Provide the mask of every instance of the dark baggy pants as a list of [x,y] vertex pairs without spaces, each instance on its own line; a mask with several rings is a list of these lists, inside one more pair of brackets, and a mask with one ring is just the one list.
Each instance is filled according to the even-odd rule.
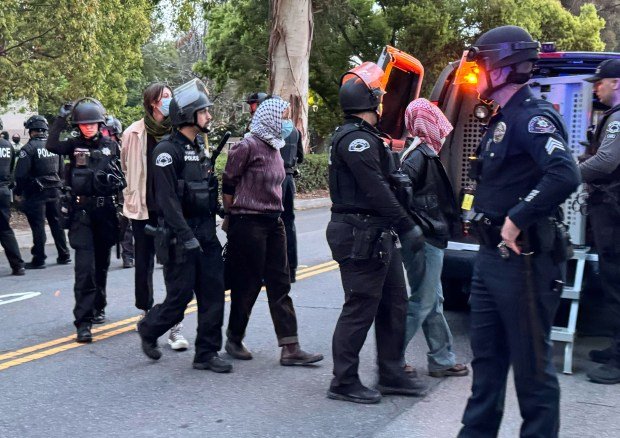
[[78,327],[83,323],[91,323],[95,312],[103,311],[107,305],[106,294],[107,274],[110,262],[111,248],[116,242],[118,234],[118,221],[115,206],[107,203],[101,207],[95,207],[87,209],[76,208],[69,231],[69,240],[71,247],[75,249],[75,278],[74,291],[75,295],[74,324]]
[[290,287],[290,277],[286,251],[286,237],[282,219],[259,215],[231,215],[230,220],[226,266],[231,284],[231,307],[227,335],[231,341],[240,342],[244,337],[251,313],[264,281],[271,315],[279,346],[298,342],[297,331],[297,320],[292,300],[289,295]]
[[[509,260],[502,259],[497,248],[481,247],[474,270],[471,293],[471,344],[474,357],[472,362],[473,374],[472,392],[462,419],[463,427],[458,437],[484,438],[497,436],[503,414],[508,370],[513,367],[516,390],[522,417],[521,437],[557,437],[559,429],[559,403],[560,391],[555,369],[552,362],[553,353],[550,333],[553,321],[561,296],[561,288],[557,288],[556,280],[561,280],[560,266],[553,263],[550,255],[545,253],[532,256],[518,256],[511,252]],[[535,298],[533,303],[529,302],[526,257],[531,257],[533,291]]]
[[616,366],[620,366],[620,214],[607,204],[601,203],[589,206],[589,210],[595,246],[599,259],[599,269],[602,286],[611,316],[613,334],[613,353]]
[[45,245],[47,239],[45,229],[46,218],[51,231],[58,254],[58,259],[69,259],[70,255],[64,230],[60,227],[58,208],[58,198],[52,199],[25,199],[23,211],[26,216],[32,231],[33,241],[33,246],[31,250],[33,264],[41,264],[46,260]]
[[21,256],[15,235],[10,225],[10,207],[11,197],[10,190],[5,186],[0,186],[0,243],[4,250],[10,265],[13,270],[25,267],[24,266],[24,262]]
[[281,215],[281,218],[284,224],[286,234],[288,263],[291,274],[291,280],[295,279],[297,267],[298,267],[297,240],[295,223],[294,202],[296,191],[295,181],[292,174],[287,174],[282,185],[282,195],[283,211]]
[[222,348],[222,330],[224,307],[224,293],[222,247],[214,235],[211,239],[200,239],[201,250],[183,251],[178,246],[173,258],[164,265],[164,276],[167,294],[165,300],[151,309],[139,325],[139,331],[143,338],[150,341],[154,341],[183,320],[185,310],[195,294],[198,305],[198,324],[195,345],[196,349],[194,362],[205,362]]
[[131,223],[135,243],[134,248],[135,257],[134,261],[135,265],[135,307],[146,312],[153,307],[153,275],[155,263],[155,248],[154,237],[145,234],[144,229],[147,224],[156,227],[158,225],[156,213],[149,212],[149,220],[132,220]]
[[383,259],[353,260],[350,256],[352,252],[354,227],[347,223],[331,221],[327,228],[327,238],[333,257],[339,264],[345,297],[345,301],[333,335],[332,345],[334,366],[331,388],[344,390],[353,389],[361,385],[358,373],[360,352],[366,339],[367,334],[374,321],[377,351],[377,362],[379,370],[379,379],[382,383],[398,385],[398,381],[404,377],[402,362],[407,306],[407,294],[401,256],[392,243]]
[[121,254],[123,261],[131,260],[132,262],[134,259],[134,251],[133,234],[132,230],[131,221],[127,218],[125,216],[121,216],[119,221],[120,223],[120,235],[122,239],[120,243],[121,247]]

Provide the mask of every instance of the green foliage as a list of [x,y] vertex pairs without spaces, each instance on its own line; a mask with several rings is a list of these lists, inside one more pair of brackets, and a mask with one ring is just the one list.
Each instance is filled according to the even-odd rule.
[[328,154],[309,154],[306,155],[303,163],[299,167],[301,177],[296,180],[296,185],[298,193],[308,193],[317,190],[326,190],[329,188],[328,165]]
[[140,49],[150,34],[150,16],[154,3],[149,0],[83,0],[79,2],[67,0],[58,0],[54,2],[25,2],[17,0],[3,0],[0,12],[0,61],[0,102],[18,98],[26,98],[35,106],[54,107],[67,100],[87,95],[99,98],[109,110],[115,111],[125,104],[127,90],[125,83],[128,77],[136,74],[141,66],[142,58]]

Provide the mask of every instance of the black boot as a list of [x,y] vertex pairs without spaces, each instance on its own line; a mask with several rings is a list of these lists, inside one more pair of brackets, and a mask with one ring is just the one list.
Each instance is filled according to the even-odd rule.
[[92,323],[95,324],[101,324],[105,322],[106,320],[105,310],[101,310],[99,311],[95,311],[95,314],[92,320]]
[[381,392],[382,395],[396,395],[419,396],[424,396],[428,389],[427,385],[423,383],[420,379],[411,377],[405,377],[400,379],[379,379],[379,383],[377,384],[376,389]]
[[608,346],[608,348],[600,350],[592,350],[589,352],[589,356],[592,361],[603,364],[607,364],[612,358],[612,348]]
[[57,264],[64,265],[71,263],[71,257],[70,255],[66,255],[61,257],[60,256],[56,259],[57,263]]
[[598,367],[594,369],[587,373],[587,377],[593,382],[603,384],[616,384],[620,383],[620,362],[612,359],[606,364]]
[[327,397],[331,399],[351,402],[363,404],[371,404],[378,403],[382,397],[381,393],[378,391],[364,386],[361,384],[346,389],[330,387],[330,388],[327,392]]
[[44,269],[46,266],[45,262],[36,260],[33,259],[31,262],[27,262],[25,265],[25,268],[28,269]]
[[91,324],[87,323],[82,323],[77,329],[77,337],[76,339],[78,343],[88,343],[92,342]]
[[150,358],[154,360],[159,360],[162,355],[161,351],[158,346],[157,340],[153,341],[147,340],[145,339],[140,331],[140,322],[138,325],[138,333],[141,339],[141,347],[145,355]]
[[11,275],[17,276],[21,276],[25,275],[25,268],[23,267],[15,267],[17,268],[12,268],[12,272]]
[[216,353],[203,362],[193,362],[193,368],[199,370],[210,370],[217,373],[226,373],[231,372],[233,367],[231,363],[223,359]]

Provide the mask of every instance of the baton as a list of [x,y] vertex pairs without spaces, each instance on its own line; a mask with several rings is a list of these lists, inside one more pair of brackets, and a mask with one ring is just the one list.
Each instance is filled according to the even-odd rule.
[[215,162],[218,157],[226,144],[231,135],[231,131],[227,131],[223,136],[213,154],[211,158],[212,165],[215,166]]

